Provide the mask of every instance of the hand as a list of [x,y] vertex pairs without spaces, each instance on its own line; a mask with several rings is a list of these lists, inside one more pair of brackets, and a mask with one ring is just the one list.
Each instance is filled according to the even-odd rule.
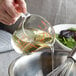
[[7,25],[11,25],[15,23],[20,16],[20,13],[26,13],[26,4],[24,0],[0,0],[0,22],[1,22]]

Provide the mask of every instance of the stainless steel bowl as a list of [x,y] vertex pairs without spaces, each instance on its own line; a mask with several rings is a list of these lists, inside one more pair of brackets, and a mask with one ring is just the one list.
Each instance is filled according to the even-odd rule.
[[[41,52],[34,53],[30,55],[26,56],[28,55],[22,56],[13,61],[10,66],[8,71],[9,75],[10,76],[46,76],[50,71],[51,73],[52,65],[51,53],[48,51],[50,49],[45,49],[44,53],[43,51]],[[68,52],[66,52],[61,50],[59,51],[60,50],[56,51],[55,50],[54,64],[55,62],[54,66],[55,64],[55,68],[59,65],[64,62],[67,56]]]

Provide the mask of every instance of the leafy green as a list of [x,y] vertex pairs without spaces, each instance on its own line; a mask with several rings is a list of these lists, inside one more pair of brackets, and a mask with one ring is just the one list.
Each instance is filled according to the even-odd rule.
[[66,37],[60,38],[58,34],[56,34],[56,37],[61,43],[70,48],[73,48],[76,44],[76,40],[75,42],[74,38],[70,37],[71,38],[64,38]]
[[76,28],[69,28],[68,30],[72,31],[76,31]]

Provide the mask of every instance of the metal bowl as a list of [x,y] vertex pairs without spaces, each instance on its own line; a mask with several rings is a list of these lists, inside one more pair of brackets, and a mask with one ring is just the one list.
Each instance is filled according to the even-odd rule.
[[[8,71],[9,75],[10,76],[46,76],[50,71],[51,73],[52,67],[52,63],[51,52],[48,52],[49,49],[44,49],[47,50],[43,52],[42,50],[42,52],[32,53],[32,54],[27,56],[27,55],[22,56],[13,61],[10,66]],[[55,65],[54,69],[55,68],[59,65],[64,62],[67,56],[68,52],[62,51],[64,52],[60,51],[55,51],[54,62],[54,67]]]

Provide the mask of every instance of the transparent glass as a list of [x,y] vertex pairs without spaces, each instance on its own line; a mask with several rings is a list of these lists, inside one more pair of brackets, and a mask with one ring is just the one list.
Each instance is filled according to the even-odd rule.
[[28,13],[28,14],[22,16],[22,20],[20,24],[18,29],[14,32],[12,39],[12,43],[13,47],[14,48],[16,52],[26,54],[30,54],[30,53],[39,51],[41,48],[47,47],[51,47],[51,49],[53,45],[55,40],[55,34],[54,30],[52,26],[47,20],[40,16],[39,15],[31,14]]

